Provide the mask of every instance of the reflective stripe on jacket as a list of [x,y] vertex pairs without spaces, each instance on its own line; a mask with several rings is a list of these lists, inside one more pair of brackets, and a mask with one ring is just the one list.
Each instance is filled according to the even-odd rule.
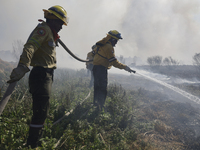
[[24,64],[28,67],[29,66],[40,66],[46,68],[56,68],[56,51],[55,49],[56,45],[54,41],[53,34],[50,28],[47,24],[48,23],[42,22],[44,23],[38,24],[38,25],[33,31],[29,37],[25,45],[21,56],[20,55],[20,59],[19,63],[23,63]]

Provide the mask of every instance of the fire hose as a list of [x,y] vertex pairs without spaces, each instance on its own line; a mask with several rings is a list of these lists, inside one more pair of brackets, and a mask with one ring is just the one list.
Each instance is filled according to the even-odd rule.
[[63,42],[59,39],[57,41],[61,44],[64,49],[73,57],[79,61],[84,62],[90,62],[94,60],[83,60],[79,58],[71,52]]
[[16,85],[17,81],[14,82],[9,84],[9,85],[6,91],[3,96],[2,100],[0,102],[0,115],[1,115],[4,109],[8,102],[8,100],[9,100],[12,93],[13,92]]
[[[0,115],[1,115],[10,98],[11,95],[14,90],[15,87],[17,83],[17,81],[14,82],[9,84],[9,85],[6,91],[3,96],[3,97],[0,102]],[[94,60],[85,60],[81,59],[72,53],[64,43],[59,39],[56,41],[59,42],[64,49],[74,58],[79,61],[84,62],[91,62]],[[137,71],[131,70],[131,72],[135,73]]]
[[68,112],[62,117],[53,123],[52,126],[56,125],[58,123],[62,120],[67,116],[71,114],[77,106],[82,105],[83,102],[90,97],[91,91],[91,89],[88,94],[81,102],[82,103],[80,103],[73,109],[72,109]]

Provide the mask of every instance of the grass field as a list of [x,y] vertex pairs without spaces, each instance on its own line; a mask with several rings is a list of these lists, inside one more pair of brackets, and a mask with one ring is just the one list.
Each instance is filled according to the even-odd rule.
[[[93,97],[93,89],[89,87],[90,77],[85,69],[77,70],[61,69],[57,69],[55,73],[49,114],[45,124],[42,141],[42,146],[38,149],[45,150],[51,150],[55,149],[62,150],[80,150],[78,149],[89,150],[101,149],[110,150],[169,150],[173,149],[180,150],[196,150],[200,149],[200,131],[199,127],[200,119],[200,114],[198,106],[194,107],[189,100],[167,88],[134,74],[129,75],[109,74],[109,78],[108,93],[104,111],[100,112],[92,105]],[[32,112],[32,103],[31,96],[28,91],[28,74],[23,79],[19,81],[3,113],[0,117],[0,149],[11,150],[16,150],[18,149],[27,150],[25,145],[28,134],[28,129]],[[183,84],[173,83],[173,85],[199,97],[200,89],[198,84]],[[4,94],[7,84],[1,87],[0,95]],[[5,76],[3,80],[4,84],[6,80]],[[59,123],[54,123],[60,119]],[[66,113],[67,115],[63,117]]]

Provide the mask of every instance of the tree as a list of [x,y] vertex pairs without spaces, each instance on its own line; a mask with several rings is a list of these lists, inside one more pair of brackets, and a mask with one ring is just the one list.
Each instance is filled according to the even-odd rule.
[[125,64],[125,58],[121,55],[120,54],[119,61],[124,64]]
[[200,71],[200,53],[195,53],[195,55],[193,57],[193,63],[196,68]]
[[13,49],[13,55],[15,59],[15,61],[18,61],[21,53],[22,53],[24,43],[20,40],[15,40],[17,41],[14,41],[12,45]]
[[168,66],[172,66],[173,64],[173,66],[181,64],[179,63],[180,62],[174,59],[170,56],[171,57],[166,57],[163,61],[163,65]]
[[200,53],[195,53],[195,55],[193,57],[193,62],[194,60],[193,64],[199,66],[200,66]]
[[160,66],[162,62],[162,56],[151,56],[153,57],[148,57],[147,59],[147,63],[151,66]]

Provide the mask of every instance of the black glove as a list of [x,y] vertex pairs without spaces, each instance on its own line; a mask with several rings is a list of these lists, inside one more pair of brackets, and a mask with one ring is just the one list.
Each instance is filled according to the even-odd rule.
[[131,73],[132,71],[127,65],[126,67],[127,68],[123,69]]
[[136,71],[134,70],[131,71],[134,73],[136,73]]
[[137,72],[131,69],[127,66],[126,67],[124,70],[125,70],[131,73],[131,72],[135,73]]

